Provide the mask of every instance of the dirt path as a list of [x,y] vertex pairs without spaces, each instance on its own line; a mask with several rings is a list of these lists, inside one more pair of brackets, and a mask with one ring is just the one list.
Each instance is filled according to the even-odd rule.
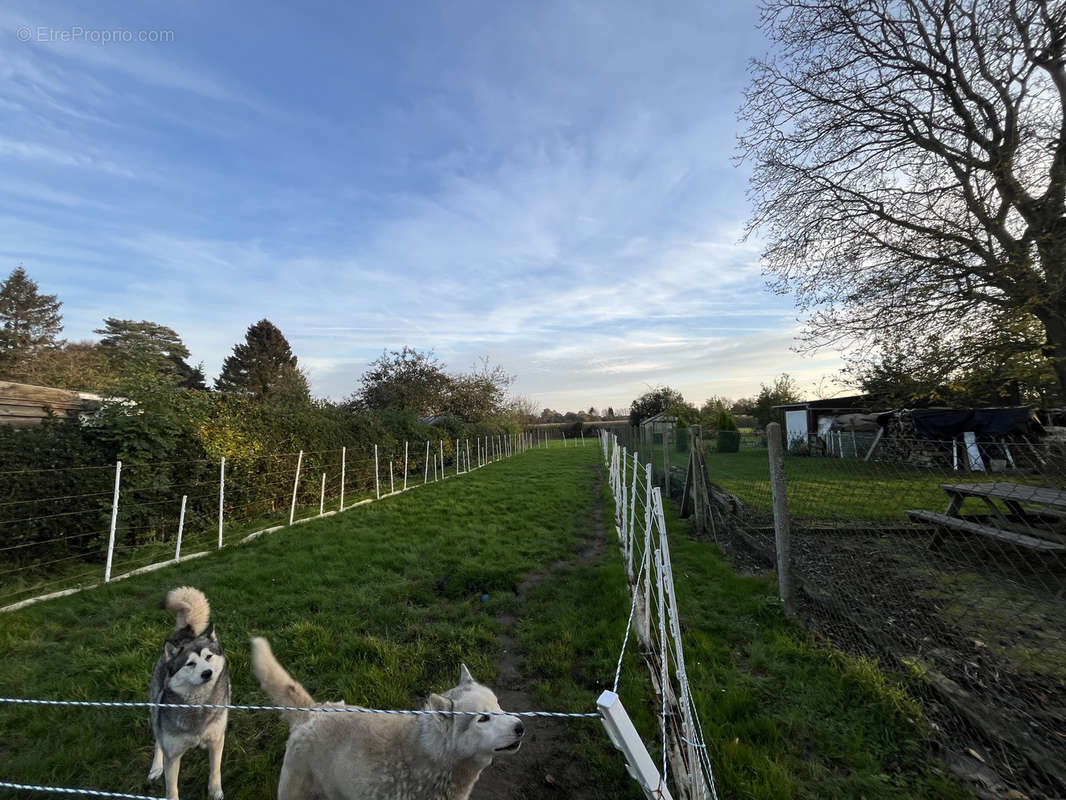
[[[482,774],[471,795],[471,800],[542,800],[546,798],[576,798],[586,796],[588,788],[580,764],[573,764],[568,754],[566,720],[528,719],[525,741],[519,753],[506,759],[500,758]],[[516,619],[512,614],[502,614],[496,618],[502,628],[498,638],[501,649],[500,673],[494,688],[504,709],[534,709],[533,701],[526,685],[522,667],[522,655],[513,636]],[[580,550],[571,558],[553,563],[546,571],[529,575],[517,588],[516,595],[520,605],[534,587],[570,564],[595,565],[603,560],[607,540],[603,509],[600,499],[603,482],[602,472],[596,467],[597,477],[593,492],[595,498],[592,522],[580,545]]]

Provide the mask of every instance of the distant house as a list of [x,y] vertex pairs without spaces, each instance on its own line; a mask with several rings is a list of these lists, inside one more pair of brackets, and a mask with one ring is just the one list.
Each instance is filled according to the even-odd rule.
[[94,410],[105,397],[94,393],[68,390],[4,381],[0,381],[0,423],[19,428],[25,428],[39,425],[47,419],[54,418],[76,417]]

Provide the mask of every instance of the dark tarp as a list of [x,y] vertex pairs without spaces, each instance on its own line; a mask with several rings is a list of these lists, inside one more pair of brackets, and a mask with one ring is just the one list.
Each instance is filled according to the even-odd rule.
[[950,440],[966,432],[974,432],[978,438],[983,438],[1007,435],[1013,432],[1027,433],[1032,415],[1031,409],[1027,407],[944,410],[929,409],[912,411],[911,416],[916,432],[920,437],[937,440]]

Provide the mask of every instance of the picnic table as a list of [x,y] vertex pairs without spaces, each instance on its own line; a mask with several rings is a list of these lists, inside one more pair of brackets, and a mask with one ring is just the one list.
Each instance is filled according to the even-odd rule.
[[[950,499],[945,513],[923,510],[907,510],[908,517],[915,521],[935,524],[942,529],[954,529],[985,536],[1039,551],[1066,551],[1066,533],[1054,528],[1066,520],[1066,490],[1002,482],[978,482],[940,485]],[[961,515],[961,509],[966,498],[977,498],[983,501],[989,510],[988,518],[980,521],[966,518]],[[938,531],[930,547],[938,547],[943,539],[942,531]]]

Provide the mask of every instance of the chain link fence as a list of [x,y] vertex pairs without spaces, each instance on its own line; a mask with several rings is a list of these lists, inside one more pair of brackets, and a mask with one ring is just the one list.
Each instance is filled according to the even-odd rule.
[[[785,555],[787,604],[817,638],[853,656],[876,659],[884,673],[922,701],[943,748],[944,761],[983,797],[1060,798],[1066,796],[1066,447],[1054,442],[1045,445],[890,439],[844,433],[822,448],[781,448],[786,515],[775,524],[774,491],[767,440],[725,453],[683,430],[657,439],[630,429],[626,441],[655,466],[655,480],[743,572],[777,569],[779,551]],[[677,433],[690,440],[679,448]],[[788,534],[780,549],[779,530]]]

